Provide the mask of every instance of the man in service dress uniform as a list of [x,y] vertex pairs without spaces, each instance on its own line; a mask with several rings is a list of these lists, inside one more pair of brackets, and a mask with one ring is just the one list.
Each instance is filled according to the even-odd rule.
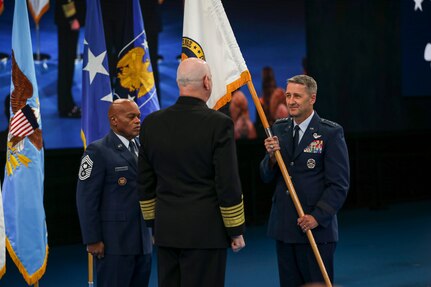
[[158,278],[159,286],[216,287],[224,286],[227,247],[231,246],[234,251],[238,251],[245,246],[243,237],[244,217],[244,210],[237,165],[233,123],[229,117],[222,113],[208,108],[206,102],[210,96],[212,88],[211,74],[207,63],[197,58],[188,58],[179,65],[177,75],[180,97],[174,105],[164,110],[158,111],[146,117],[142,124],[140,142],[138,187],[143,215],[147,223],[154,227],[155,243],[158,247]]
[[[336,215],[346,199],[349,186],[349,167],[348,154],[342,127],[336,123],[320,118],[312,107],[316,101],[317,85],[314,79],[305,75],[298,75],[288,80],[286,91],[286,100],[291,118],[283,119],[276,121],[272,128],[275,136],[267,138],[265,142],[265,147],[268,153],[260,164],[261,178],[266,182],[276,179],[276,185],[268,227],[268,235],[276,240],[276,245],[280,282],[280,286],[299,286],[311,282],[324,282],[323,278],[305,232],[311,229],[330,278],[333,282],[333,257],[338,239],[338,227]],[[274,151],[279,149],[288,168],[295,190],[302,205],[305,215],[299,218],[275,159]]]
[[136,138],[140,130],[140,114],[139,109],[135,102],[125,99],[120,99],[113,102],[108,113],[111,130],[105,137],[90,144],[84,153],[81,163],[77,188],[77,205],[83,239],[88,251],[96,257],[97,279],[97,286],[110,287],[137,287],[148,286],[151,267],[151,257],[152,247],[151,232],[146,226],[140,210],[136,181],[138,167],[137,156],[138,151]]
[[60,117],[78,118],[81,116],[81,112],[80,108],[76,106],[72,93],[73,82],[75,67],[75,61],[77,54],[77,47],[80,27],[84,27],[85,22],[86,10],[85,0],[55,0],[55,21],[58,31],[58,73],[57,88],[58,110]]

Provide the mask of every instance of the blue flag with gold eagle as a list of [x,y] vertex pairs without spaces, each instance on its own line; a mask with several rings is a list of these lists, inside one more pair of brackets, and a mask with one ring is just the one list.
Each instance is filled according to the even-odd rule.
[[133,28],[133,33],[130,40],[120,52],[117,67],[118,71],[117,80],[122,89],[124,89],[130,99],[134,99],[138,105],[141,113],[141,121],[149,114],[160,109],[150,58],[142,14],[139,2],[138,0],[133,0],[132,10]]
[[101,138],[107,134],[110,129],[109,122],[107,119],[108,110],[113,100],[111,85],[109,74],[108,61],[101,10],[99,0],[87,1],[86,24],[84,42],[83,70],[82,73],[82,102],[81,137],[85,148],[93,141]]
[[28,285],[33,285],[45,274],[48,253],[47,232],[43,202],[44,162],[44,157],[40,108],[34,63],[27,8],[27,2],[23,0],[16,0],[13,20],[12,37],[12,71],[11,100],[11,115],[7,146],[5,177],[2,190],[6,236],[6,244],[9,254],[23,276]]

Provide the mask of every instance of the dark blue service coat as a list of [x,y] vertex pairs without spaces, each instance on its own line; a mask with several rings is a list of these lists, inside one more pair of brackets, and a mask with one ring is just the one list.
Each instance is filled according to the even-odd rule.
[[[349,186],[349,165],[348,154],[342,127],[335,123],[321,118],[315,113],[294,154],[292,154],[292,139],[293,120],[289,118],[277,121],[272,128],[274,135],[278,136],[282,156],[292,180],[295,190],[302,205],[305,214],[311,214],[320,225],[312,231],[317,243],[332,242],[338,241],[338,226],[336,214],[343,204],[346,198]],[[260,166],[262,180],[268,182],[275,179],[276,185],[268,227],[268,234],[271,238],[288,243],[309,243],[306,235],[297,224],[298,215],[290,196],[286,192],[287,188],[277,164],[272,171],[269,167],[269,155],[266,155]]]
[[112,131],[103,138],[90,144],[84,153],[81,163],[77,188],[77,205],[84,245],[103,241],[105,245],[105,254],[120,255],[136,255],[141,253],[148,254],[152,252],[152,243],[150,230],[145,225],[140,209],[136,183],[137,179],[137,161],[116,135]]

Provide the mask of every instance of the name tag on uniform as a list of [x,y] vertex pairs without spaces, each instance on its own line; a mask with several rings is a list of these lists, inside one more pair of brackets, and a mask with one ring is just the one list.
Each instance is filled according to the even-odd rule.
[[128,170],[128,166],[123,166],[119,167],[115,167],[115,172],[126,171]]
[[315,140],[311,142],[304,150],[305,153],[322,153],[323,145],[323,140]]

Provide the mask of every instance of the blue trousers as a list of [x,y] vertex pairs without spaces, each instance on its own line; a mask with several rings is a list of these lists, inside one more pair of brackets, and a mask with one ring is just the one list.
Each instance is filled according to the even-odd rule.
[[97,287],[148,287],[151,270],[151,254],[129,255],[113,255],[105,254],[104,258],[100,259],[96,259],[97,280]]
[[[324,282],[323,276],[321,272],[310,244],[297,244],[285,243],[281,241],[276,241],[276,248],[277,254],[280,285],[282,287],[297,287],[309,283]],[[317,243],[318,248],[331,282],[333,282],[334,275],[333,260],[336,247],[335,241],[330,243]]]

